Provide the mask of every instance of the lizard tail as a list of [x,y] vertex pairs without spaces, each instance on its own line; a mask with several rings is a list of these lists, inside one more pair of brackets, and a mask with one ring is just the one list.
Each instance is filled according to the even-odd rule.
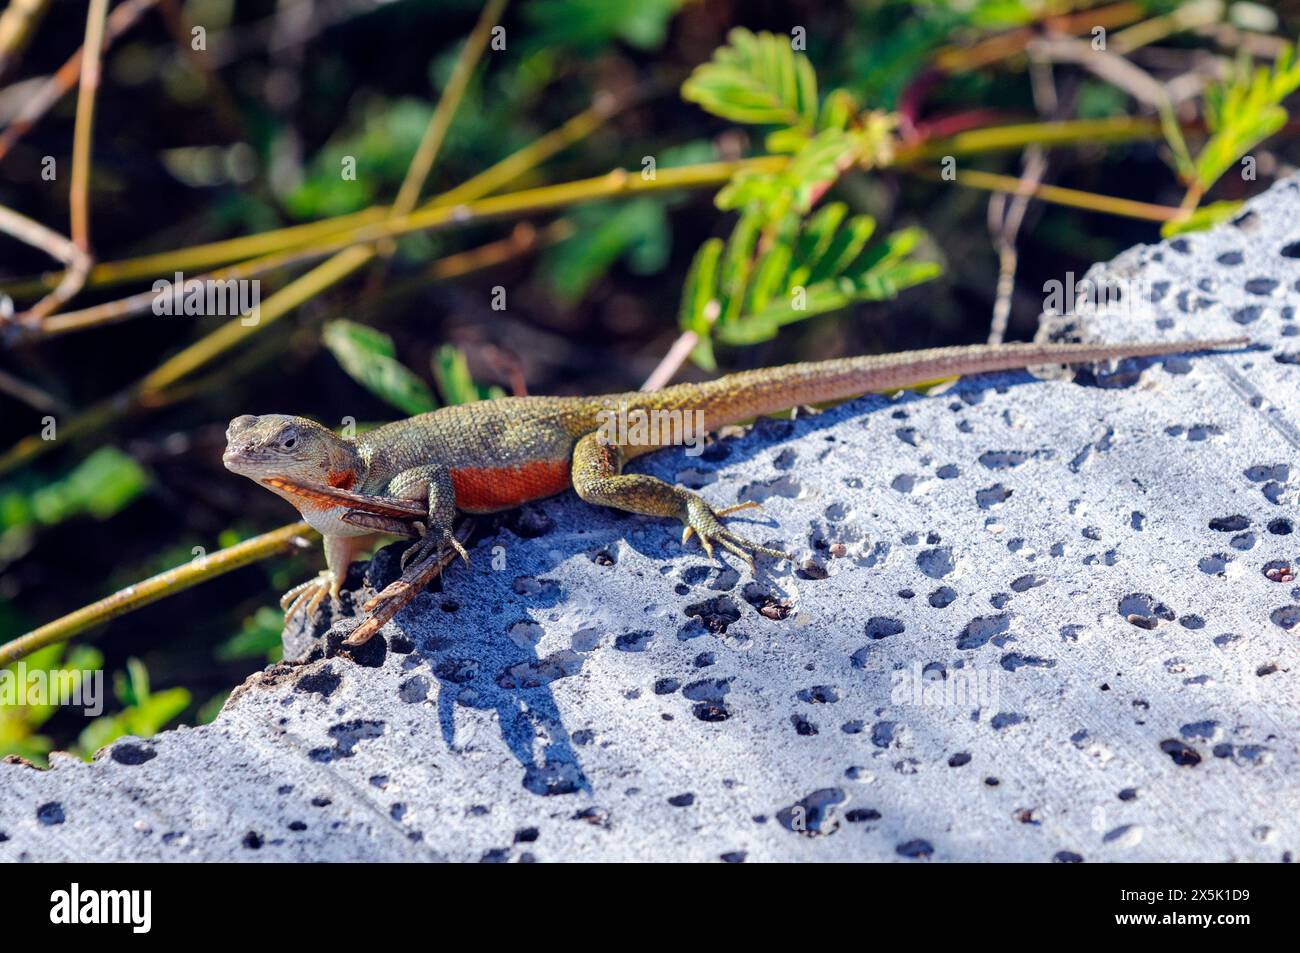
[[707,431],[796,406],[851,398],[870,392],[885,392],[958,376],[1017,369],[1043,364],[1096,362],[1131,357],[1149,357],[1241,346],[1250,339],[1241,338],[1109,344],[1095,343],[1070,344],[1026,343],[945,347],[882,355],[851,357],[739,372],[699,384],[676,385],[657,392],[636,395],[632,403],[647,410],[703,410]]

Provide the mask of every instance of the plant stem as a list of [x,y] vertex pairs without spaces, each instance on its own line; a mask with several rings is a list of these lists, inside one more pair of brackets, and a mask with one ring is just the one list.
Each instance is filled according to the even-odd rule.
[[104,31],[108,0],[90,0],[80,73],[80,84],[74,128],[74,143],[70,189],[71,221],[71,239],[85,253],[90,253],[89,220],[89,180],[91,169],[95,104],[101,76],[101,57],[104,44]]
[[[309,246],[314,242],[387,219],[389,206],[377,206],[344,216],[166,252],[98,264],[88,273],[86,287],[97,287],[214,266]],[[1046,147],[1095,142],[1119,142],[1161,138],[1160,124],[1148,118],[1114,117],[1105,119],[1015,124],[968,131],[950,137],[898,148],[893,164],[900,165],[950,155],[959,156],[995,151],[1016,151],[1036,142]],[[589,134],[625,103],[600,100],[587,110],[479,174],[422,206],[420,210],[463,203],[493,192]],[[4,289],[16,298],[52,286],[58,275],[42,279],[16,281]],[[701,187],[722,184],[729,173],[716,162],[707,165],[724,176],[716,180],[708,177],[691,182],[670,178],[665,187]],[[767,156],[745,161],[760,169],[767,163],[784,161],[783,157]],[[659,177],[693,168],[687,167],[677,170],[659,170]]]
[[[75,52],[38,91],[25,102],[18,116],[0,134],[0,161],[4,158],[23,135],[30,131],[43,115],[76,85],[80,72],[84,48]],[[108,17],[104,45],[109,45],[134,24],[158,0],[125,0]]]
[[[491,193],[587,136],[628,102],[602,96],[595,104],[565,123],[458,186],[426,203],[422,209],[461,203]],[[150,290],[88,308],[53,315],[31,333],[50,337],[116,322],[148,311],[158,294]],[[290,235],[296,229],[283,229],[262,236],[283,236],[289,246],[186,281],[225,280],[251,278],[290,265],[313,260],[325,255],[308,244],[303,244]],[[387,211],[385,206],[315,224],[334,226],[326,230],[316,229],[303,235],[335,234],[346,229],[347,225],[380,220],[386,215],[370,213]],[[144,262],[145,258],[103,265],[91,271],[87,284],[94,284],[97,271],[102,277],[105,268]],[[201,248],[216,250],[216,245],[194,247],[193,252]],[[56,235],[57,239],[74,248],[66,239]]]
[[131,586],[40,627],[0,646],[0,669],[18,661],[44,647],[61,642],[109,620],[215,577],[257,561],[306,547],[317,534],[304,522],[298,522],[252,538],[208,556],[200,557]]
[[472,32],[459,53],[450,76],[407,171],[395,201],[389,212],[389,217],[401,217],[416,208],[420,194],[439,154],[447,132],[489,39],[492,30],[499,22],[508,0],[488,0]]
[[[1045,32],[1035,24],[996,35],[968,47],[951,46],[940,50],[935,56],[933,62],[938,69],[950,74],[962,73],[984,67],[1024,52],[1027,45]],[[1143,3],[1121,2],[1106,6],[1063,15],[1044,17],[1042,24],[1048,34],[1075,35],[1088,32],[1098,25],[1108,30],[1127,25],[1140,19],[1147,12]]]
[[[1166,222],[1186,218],[1186,213],[1181,209],[1045,184],[1039,184],[1028,191],[1034,198],[1055,204],[1149,221]],[[1024,190],[1024,183],[1016,177],[974,170],[960,170],[954,180],[956,184],[983,190],[1017,194]]]
[[1039,145],[1045,148],[1067,145],[1135,141],[1162,138],[1160,122],[1147,118],[1121,116],[1101,119],[1052,121],[1005,125],[966,131],[948,137],[898,148],[895,165],[905,165],[924,159],[980,154],[995,151],[1016,151],[1031,145]]

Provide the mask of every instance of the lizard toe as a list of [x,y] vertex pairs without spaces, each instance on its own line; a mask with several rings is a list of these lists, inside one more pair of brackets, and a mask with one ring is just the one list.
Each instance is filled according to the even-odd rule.
[[682,542],[686,543],[693,535],[698,535],[707,556],[712,559],[714,554],[713,543],[719,545],[746,561],[754,568],[756,553],[779,559],[791,559],[787,553],[754,542],[731,531],[722,524],[719,517],[750,508],[758,508],[759,504],[750,501],[715,511],[703,498],[692,495],[687,501]]
[[315,612],[326,595],[337,595],[338,586],[340,582],[330,570],[324,570],[316,576],[288,590],[280,599],[280,605],[285,614],[285,623],[289,622],[301,611],[305,610],[309,619]]

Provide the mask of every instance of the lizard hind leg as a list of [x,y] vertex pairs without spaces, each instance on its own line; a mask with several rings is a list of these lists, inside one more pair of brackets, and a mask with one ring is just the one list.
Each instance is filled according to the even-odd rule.
[[622,449],[602,441],[598,433],[589,433],[576,443],[573,456],[572,479],[575,490],[584,501],[640,514],[679,519],[684,525],[683,542],[697,534],[707,555],[712,559],[714,542],[753,565],[755,553],[788,560],[789,555],[779,550],[763,546],[738,535],[723,525],[719,517],[758,505],[745,503],[715,511],[700,495],[647,475],[621,473],[626,457]]

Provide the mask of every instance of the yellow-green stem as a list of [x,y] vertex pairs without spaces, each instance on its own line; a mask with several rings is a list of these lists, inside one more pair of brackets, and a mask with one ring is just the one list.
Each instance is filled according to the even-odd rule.
[[1050,203],[1149,221],[1166,222],[1186,218],[1186,213],[1181,209],[1056,186],[1041,184],[1026,190],[1024,182],[1020,178],[975,170],[959,170],[954,184],[983,190],[1016,194],[1024,191],[1036,198]]
[[104,622],[210,579],[254,562],[300,548],[317,536],[305,522],[298,522],[261,535],[159,574],[64,616],[0,646],[0,668],[16,662],[44,647],[64,641]]

